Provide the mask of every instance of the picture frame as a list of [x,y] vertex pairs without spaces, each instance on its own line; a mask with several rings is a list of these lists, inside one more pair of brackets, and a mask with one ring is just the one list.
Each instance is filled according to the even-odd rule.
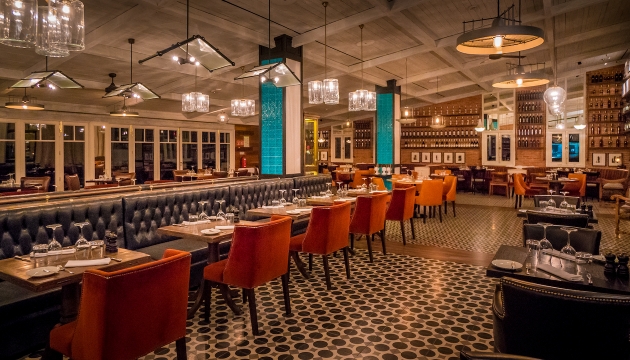
[[458,164],[465,164],[466,160],[466,154],[463,152],[458,152],[460,153],[455,153],[455,163]]
[[328,152],[326,151],[320,151],[320,160],[323,161],[328,161]]
[[432,163],[436,163],[438,164],[442,163],[442,153],[440,152],[433,152],[432,155]]
[[420,155],[422,155],[421,162],[424,163],[430,163],[431,161],[431,153],[429,152],[424,152]]
[[604,153],[593,153],[592,156],[592,166],[606,166],[606,154]]
[[453,162],[453,153],[447,152],[449,153],[443,153],[443,163],[448,164],[452,164]]
[[420,161],[420,153],[418,152],[412,152],[411,155],[411,162],[414,163],[419,163]]
[[623,163],[622,153],[609,153],[608,155],[607,153],[608,159],[608,166],[611,167],[618,167],[622,165]]

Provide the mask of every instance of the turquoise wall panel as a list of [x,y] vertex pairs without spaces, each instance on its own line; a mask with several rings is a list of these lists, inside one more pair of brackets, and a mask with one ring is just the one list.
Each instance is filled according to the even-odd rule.
[[393,125],[394,109],[393,94],[389,93],[377,94],[376,134],[376,144],[377,148],[376,155],[376,164],[393,164]]
[[[283,89],[275,86],[271,83],[263,83],[261,86],[261,173],[268,175],[283,175],[284,146],[283,135],[284,134],[283,123]],[[282,59],[272,59],[271,62],[278,62]],[[262,65],[267,64],[269,61],[262,61]]]

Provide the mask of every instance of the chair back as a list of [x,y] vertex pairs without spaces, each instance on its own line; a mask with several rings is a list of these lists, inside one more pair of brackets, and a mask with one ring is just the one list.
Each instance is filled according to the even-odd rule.
[[359,188],[365,183],[362,177],[364,175],[366,175],[370,172],[367,170],[356,170],[353,177],[353,181],[349,184],[349,187],[354,188]]
[[120,179],[120,185],[122,186],[126,185],[130,185],[132,184],[132,180],[136,179],[136,177],[135,173],[123,172],[114,172],[113,175],[113,179],[116,180]]
[[337,171],[336,174],[336,180],[339,181],[344,181],[349,182],[351,179],[351,174],[346,172],[343,173],[339,171]]
[[443,188],[443,200],[448,201],[455,201],[456,197],[457,176],[451,175],[444,177]]
[[524,195],[526,194],[526,190],[530,189],[529,188],[525,183],[523,179],[523,174],[519,173],[515,173],[514,175],[513,173],[514,190],[514,194],[517,195]]
[[472,168],[471,171],[473,180],[480,179],[485,179],[486,177],[486,169],[478,169]]
[[541,285],[507,277],[502,277],[495,291],[493,308],[494,316],[494,340],[496,350],[501,353],[516,354],[549,360],[566,359],[600,359],[607,358],[626,359],[630,358],[630,343],[627,338],[630,331],[630,297],[596,292],[580,291]]
[[227,178],[228,176],[228,172],[226,171],[215,171],[211,174],[216,178]]
[[20,177],[20,186],[22,190],[26,189],[31,190],[36,189],[36,186],[41,186],[40,192],[48,192],[51,178],[48,176],[41,177]]
[[452,174],[451,170],[447,169],[435,169],[434,172],[434,174],[442,175],[440,174],[450,175]]
[[[539,206],[540,201],[547,201],[552,197],[556,204],[556,207],[559,207],[562,202],[565,198],[561,195],[535,195],[534,198],[534,206],[539,208],[540,204]],[[580,197],[576,197],[568,196],[566,198],[567,203],[571,205],[575,205],[577,209],[578,207],[579,209],[581,201]]]
[[384,229],[385,222],[386,206],[389,195],[384,193],[382,194],[367,196],[360,196],[356,198],[355,210],[350,223],[350,232],[356,234],[362,234],[369,235]]
[[386,220],[399,221],[404,221],[412,218],[413,216],[415,201],[415,186],[405,188],[395,188],[392,192],[391,200],[386,212]]
[[80,183],[78,175],[67,175],[67,173],[64,177],[65,183],[67,190],[73,191],[78,190],[80,190]]
[[387,188],[385,186],[383,179],[379,177],[373,177],[371,182],[377,186],[377,190],[387,190]]
[[97,270],[88,270],[84,273],[81,300],[81,306],[71,346],[72,359],[134,359],[145,355],[186,335],[186,318],[191,259],[190,253],[177,250],[167,249],[160,260],[112,272]]
[[[580,228],[578,230],[571,233],[571,239],[570,243],[577,251],[581,251],[596,255],[599,254],[599,251],[601,239],[601,231],[592,229]],[[561,229],[562,226],[555,225],[553,226],[548,226],[546,230],[546,237],[551,243],[554,249],[561,250],[567,243],[568,238],[567,233]],[[541,225],[535,224],[523,224],[523,247],[526,243],[526,240],[530,239],[539,240],[543,238],[544,234],[544,229]]]
[[567,183],[564,185],[563,190],[575,192],[581,197],[584,197],[586,193],[586,179],[587,175],[582,173],[572,173],[567,175],[569,179],[576,179],[579,181],[576,183]]
[[527,223],[532,224],[536,224],[541,222],[550,223],[555,225],[570,226],[582,228],[588,227],[588,220],[589,216],[586,214],[559,214],[546,212],[536,211],[527,211]]
[[442,205],[443,182],[440,178],[436,180],[424,180],[421,186],[420,190],[419,195],[416,200],[416,204],[424,206],[435,206]]
[[235,173],[236,176],[239,177],[250,176],[250,174],[248,170],[247,169],[243,169],[241,170],[237,170]]
[[319,207],[313,208],[302,246],[302,250],[309,253],[326,255],[348,246],[348,239],[350,223],[350,213],[351,205],[349,201],[331,206]]
[[396,181],[394,181],[393,184],[393,189],[403,189],[412,187],[415,188],[415,185],[412,183],[407,183]]
[[243,288],[251,289],[277,278],[284,274],[288,271],[288,261],[292,222],[291,217],[284,217],[256,225],[235,225],[231,247],[223,275],[225,283]]

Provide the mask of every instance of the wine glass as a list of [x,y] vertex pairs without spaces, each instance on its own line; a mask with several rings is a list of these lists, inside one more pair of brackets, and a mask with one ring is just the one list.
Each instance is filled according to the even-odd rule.
[[553,190],[548,190],[548,191],[550,195],[550,199],[548,201],[548,207],[551,208],[556,208],[556,203],[554,199],[553,198],[553,194],[556,192]]
[[564,246],[561,250],[561,252],[565,254],[574,256],[576,255],[576,251],[570,244],[570,233],[578,230],[577,228],[571,227],[561,227],[561,230],[567,232],[568,237],[567,241],[567,245]]
[[120,184],[121,180],[122,179],[118,178],[116,180],[118,183],[119,188],[120,186]]
[[57,228],[62,227],[62,225],[60,224],[53,224],[45,226],[47,229],[51,229],[52,230],[52,234],[51,238],[52,240],[48,245],[48,251],[58,251],[62,250],[62,246],[55,238],[55,232]]
[[280,196],[280,200],[279,198],[280,205],[284,206],[286,203],[285,195],[286,191],[287,190],[281,189],[279,190],[281,198]]
[[560,205],[560,208],[566,210],[569,204],[568,203],[566,200],[566,195],[570,192],[565,191],[561,191],[563,192],[559,192],[563,195],[563,200]]
[[217,201],[219,204],[219,209],[216,215],[218,221],[219,220],[225,220],[225,214],[222,209],[225,202],[225,200],[219,200]]
[[293,193],[293,196],[292,203],[297,206],[299,202],[299,198],[297,196],[297,192],[301,189],[292,189]]
[[331,183],[326,183],[327,187],[326,196],[332,196],[331,185]]
[[[541,222],[537,224],[543,227],[543,237],[544,238],[539,241],[539,254],[542,261],[543,251],[546,250],[553,250],[553,247],[551,243],[546,237],[546,228],[549,226],[554,225],[550,223]],[[551,258],[550,256],[550,260],[551,262]]]
[[83,235],[83,227],[89,224],[88,222],[82,222],[80,223],[75,223],[75,226],[79,227],[80,234],[78,239],[75,244],[76,254],[76,259],[87,259],[90,251],[91,247],[88,241]]
[[209,216],[207,214],[205,211],[205,205],[209,202],[207,201],[203,200],[198,202],[201,208],[201,212],[198,217],[201,220],[207,220]]
[[12,177],[16,174],[12,173],[7,174],[9,175],[9,182],[10,186],[14,186],[15,182],[14,178]]

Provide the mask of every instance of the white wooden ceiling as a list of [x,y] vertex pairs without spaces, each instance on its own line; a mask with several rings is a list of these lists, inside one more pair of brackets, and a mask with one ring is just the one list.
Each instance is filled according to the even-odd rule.
[[[374,84],[385,85],[387,80],[396,79],[403,87],[405,105],[413,106],[446,101],[491,90],[492,80],[506,72],[506,63],[515,59],[490,60],[486,57],[465,55],[454,50],[456,38],[462,31],[462,21],[496,16],[496,0],[328,0],[328,76],[339,79],[341,103],[337,105],[308,105],[306,82],[324,78],[324,10],[320,0],[271,0],[271,37],[285,34],[293,36],[294,44],[304,46],[304,111],[328,119],[347,119],[347,94],[361,87],[359,24],[364,24],[364,88],[373,89]],[[49,69],[61,70],[86,86],[86,90],[32,90],[33,95],[44,101],[65,104],[74,108],[89,105],[112,109],[121,99],[101,99],[105,87],[109,85],[108,72],[118,73],[115,81],[118,85],[128,82],[130,74],[128,38],[135,38],[133,77],[160,94],[163,98],[134,105],[141,110],[179,113],[181,94],[193,90],[195,69],[189,65],[179,66],[170,59],[171,55],[153,59],[141,65],[136,61],[186,38],[186,0],[85,0],[86,50],[64,58],[49,60]],[[630,57],[630,0],[522,0],[522,20],[527,24],[545,29],[546,42],[540,47],[524,52],[522,63],[545,63],[549,77],[553,77],[552,60],[557,55],[557,78],[583,76],[584,72],[605,66],[602,59],[609,57],[608,66]],[[237,83],[232,79],[241,72],[240,66],[250,69],[257,63],[258,46],[268,44],[267,0],[191,0],[190,34],[200,34],[236,63],[235,67],[219,70],[211,74],[200,68],[197,89],[210,94],[212,114],[228,107],[231,98],[243,96],[258,99],[257,81],[252,79]],[[44,70],[45,60],[31,49],[19,49],[0,45],[0,92],[3,96],[20,93],[6,88],[16,80],[36,70]],[[251,125],[258,122],[258,116],[243,120]],[[408,78],[405,77],[405,58],[408,63]],[[202,116],[210,121],[214,120],[213,114]],[[512,2],[502,1],[502,7],[508,6]],[[353,117],[366,115],[352,113]]]

